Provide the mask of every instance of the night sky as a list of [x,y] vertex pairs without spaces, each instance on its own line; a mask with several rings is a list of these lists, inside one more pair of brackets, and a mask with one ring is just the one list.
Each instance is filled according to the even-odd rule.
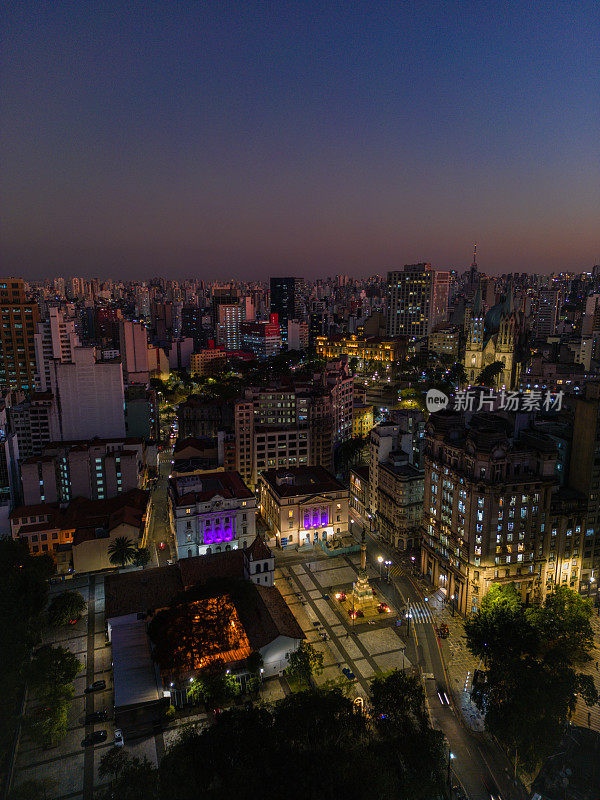
[[38,2],[5,3],[2,15],[0,137],[2,272],[32,278],[69,274],[138,278],[153,276],[262,279],[271,274],[367,275],[421,260],[462,269],[470,263],[473,243],[477,240],[480,268],[486,272],[584,270],[600,260],[600,6],[595,2],[426,2],[182,2]]

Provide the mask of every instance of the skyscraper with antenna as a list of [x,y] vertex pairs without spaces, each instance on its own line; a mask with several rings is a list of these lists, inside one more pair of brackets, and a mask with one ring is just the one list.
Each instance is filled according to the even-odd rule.
[[470,287],[474,289],[478,281],[479,277],[479,273],[477,265],[477,244],[475,243],[474,247],[472,264],[470,265],[469,276],[468,282]]

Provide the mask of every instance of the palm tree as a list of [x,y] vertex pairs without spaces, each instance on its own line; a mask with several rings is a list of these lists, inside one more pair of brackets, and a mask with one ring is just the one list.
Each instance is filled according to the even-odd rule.
[[122,536],[120,537],[116,537],[114,541],[110,543],[108,548],[109,560],[111,564],[120,565],[123,567],[134,560],[137,550],[137,549],[132,541],[126,537]]

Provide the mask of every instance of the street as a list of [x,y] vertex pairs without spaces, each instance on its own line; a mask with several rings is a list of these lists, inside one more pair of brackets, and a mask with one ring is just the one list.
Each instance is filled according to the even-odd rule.
[[[490,800],[490,795],[487,786],[496,784],[500,788],[503,798],[519,800],[523,797],[521,790],[515,786],[509,773],[509,764],[503,753],[489,742],[488,737],[469,731],[460,715],[460,706],[455,697],[447,674],[434,624],[434,619],[426,601],[395,550],[377,540],[370,532],[366,530],[368,562],[375,565],[379,555],[392,562],[389,569],[390,581],[381,580],[381,592],[400,608],[405,608],[408,600],[413,610],[407,647],[408,658],[418,665],[423,676],[432,676],[424,681],[432,718],[435,724],[446,735],[453,756],[452,765],[453,772],[471,800]],[[437,685],[444,686],[451,702],[449,706],[441,705],[437,692]],[[355,523],[350,526],[357,541],[362,533],[362,525]]]
[[[172,449],[168,448],[159,452],[158,461],[159,469],[158,480],[152,491],[152,497],[153,511],[149,529],[147,545],[151,553],[154,565],[163,566],[170,561],[175,561],[177,557],[176,544],[168,522],[168,509],[167,494],[168,478],[171,469]],[[161,542],[165,545],[164,549],[160,549]]]

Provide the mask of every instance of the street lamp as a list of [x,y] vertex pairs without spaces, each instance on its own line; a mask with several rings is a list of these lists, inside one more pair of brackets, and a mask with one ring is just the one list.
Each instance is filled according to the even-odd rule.
[[450,800],[451,800],[452,796],[452,792],[451,771],[451,762],[456,756],[451,752],[453,751],[449,751],[448,761],[448,765],[447,780],[449,788]]
[[386,566],[387,574],[387,581],[389,584],[390,580],[390,573],[389,575],[390,566],[392,565],[392,561],[390,560],[385,560],[384,565]]
[[380,572],[380,580],[382,576],[382,565],[384,560],[382,556],[380,554],[377,559],[379,564]]
[[455,614],[455,599],[456,595],[453,593],[450,598],[452,602],[451,607],[451,613],[453,617]]

